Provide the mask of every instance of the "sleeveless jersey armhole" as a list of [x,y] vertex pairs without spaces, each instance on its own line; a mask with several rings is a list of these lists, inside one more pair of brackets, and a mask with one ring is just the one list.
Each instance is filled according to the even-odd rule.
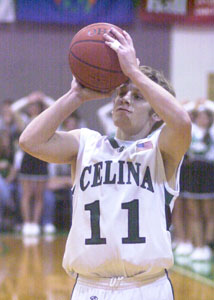
[[[170,202],[175,198],[178,196],[180,188],[179,179],[180,181],[180,169],[183,161],[183,157],[181,160],[173,176],[174,178],[174,183],[173,185],[168,182],[166,178],[166,176],[164,164],[163,159],[158,143],[159,136],[161,131],[161,128],[156,131],[155,131],[153,135],[151,135],[151,140],[156,144],[157,154],[157,165],[158,171],[162,172],[161,173],[161,176],[163,176],[164,188],[166,192],[165,191],[165,195],[169,195],[167,197],[169,200],[169,197],[172,198]],[[168,201],[167,199],[164,200]]]

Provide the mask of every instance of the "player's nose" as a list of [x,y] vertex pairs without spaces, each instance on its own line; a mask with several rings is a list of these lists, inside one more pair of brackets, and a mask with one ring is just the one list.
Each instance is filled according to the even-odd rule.
[[127,92],[123,97],[120,98],[122,99],[120,99],[122,103],[126,103],[131,104],[132,102],[132,98],[131,91]]

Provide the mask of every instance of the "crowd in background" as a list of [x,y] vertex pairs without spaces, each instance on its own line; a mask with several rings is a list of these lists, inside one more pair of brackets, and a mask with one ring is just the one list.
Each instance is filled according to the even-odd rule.
[[[18,137],[28,123],[42,111],[55,101],[42,93],[36,91],[21,99],[15,101],[8,99],[2,101],[0,115],[0,230],[18,230],[25,236],[45,234],[54,234],[58,228],[68,230],[72,220],[72,193],[71,170],[69,165],[48,164],[21,151],[18,145]],[[192,120],[192,141],[188,151],[185,156],[181,167],[180,190],[180,197],[176,200],[173,214],[173,221],[172,232],[174,252],[176,257],[188,256],[192,261],[207,261],[213,258],[214,238],[214,121],[214,102],[204,99],[200,99],[196,101],[185,101],[183,104],[190,115]],[[107,103],[96,112],[105,135],[114,135],[115,129],[111,117],[112,103]],[[59,130],[70,130],[82,127],[80,118],[77,113],[73,113],[70,117],[66,119]]]
[[173,215],[173,228],[174,238],[175,256],[178,258],[186,257],[192,261],[209,261],[213,258],[214,240],[214,152],[214,102],[204,99],[199,99],[194,102],[188,102],[184,104],[192,119],[192,140],[189,149],[185,155],[181,169],[180,188],[180,197],[176,200]]
[[[21,151],[18,144],[18,140],[21,133],[27,124],[40,113],[55,101],[41,92],[36,91],[18,100],[6,99],[1,102],[0,119],[0,231],[14,230],[19,231],[25,236],[37,236],[41,234],[54,234],[58,228],[64,230],[68,230],[71,224],[72,214],[72,186],[70,165],[49,164]],[[69,118],[67,118],[59,129],[68,131],[81,127],[81,121],[77,113],[73,113]]]

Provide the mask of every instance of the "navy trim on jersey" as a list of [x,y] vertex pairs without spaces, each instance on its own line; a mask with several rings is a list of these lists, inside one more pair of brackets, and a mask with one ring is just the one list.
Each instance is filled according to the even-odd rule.
[[168,192],[164,186],[165,200],[165,209],[166,225],[166,229],[169,230],[172,222],[172,215],[171,211],[170,206],[169,206],[172,199],[173,199],[173,195]]
[[75,184],[71,189],[72,196],[71,197],[71,204],[70,202],[71,207],[70,211],[71,215],[70,222],[71,220],[71,225],[69,226],[72,226],[73,214],[73,198],[76,186]]
[[169,205],[166,205],[165,203],[165,210],[166,224],[166,228],[169,232],[172,221],[172,216],[171,211]]
[[72,197],[74,194],[76,185],[75,185],[71,188],[72,193]]
[[174,196],[167,191],[165,187],[164,187],[165,201],[166,205],[169,205]]
[[112,137],[108,137],[108,139],[111,145],[114,149],[116,149],[120,147],[117,141]]
[[124,146],[120,146],[116,140],[112,137],[108,137],[108,141],[109,141],[111,145],[114,149],[118,149],[118,152],[122,152],[123,151],[125,147]]
[[169,277],[168,272],[165,268],[165,271],[167,278],[169,281],[171,286],[173,297],[174,300],[175,300],[174,289],[170,278]]
[[73,287],[71,294],[71,298],[69,299],[72,299],[72,297],[74,290],[76,286],[79,275],[77,274],[74,286]]

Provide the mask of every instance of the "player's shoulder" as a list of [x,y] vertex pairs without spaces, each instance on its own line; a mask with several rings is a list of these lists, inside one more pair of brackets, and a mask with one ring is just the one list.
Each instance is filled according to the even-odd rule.
[[79,132],[80,136],[80,141],[82,141],[84,143],[88,141],[92,142],[93,141],[99,139],[101,139],[99,138],[103,136],[98,132],[94,130],[92,130],[88,128],[81,128]]
[[100,137],[101,135],[99,132],[88,128],[81,128],[80,130],[79,128],[80,135],[88,137],[88,136],[92,137],[92,136],[96,137]]

